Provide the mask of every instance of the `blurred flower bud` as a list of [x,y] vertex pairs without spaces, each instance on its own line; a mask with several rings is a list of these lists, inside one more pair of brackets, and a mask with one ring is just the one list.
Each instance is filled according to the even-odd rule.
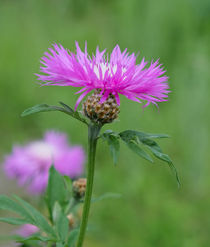
[[75,199],[82,199],[85,195],[87,180],[86,178],[80,178],[76,180],[73,183],[73,191]]

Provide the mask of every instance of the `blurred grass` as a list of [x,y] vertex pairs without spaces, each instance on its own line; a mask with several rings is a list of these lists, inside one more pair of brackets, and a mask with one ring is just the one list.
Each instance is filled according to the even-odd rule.
[[[86,129],[64,115],[59,113],[49,113],[20,118],[20,113],[26,108],[38,103],[56,104],[60,100],[73,106],[77,97],[74,89],[61,87],[38,87],[34,73],[39,71],[39,60],[43,53],[53,42],[57,42],[70,49],[75,49],[74,40],[78,40],[82,47],[87,39],[89,52],[93,53],[97,45],[110,51],[116,43],[132,52],[140,51],[139,60],[144,56],[149,60],[159,58],[166,68],[170,79],[171,94],[169,102],[161,104],[159,112],[151,105],[143,112],[140,105],[122,98],[120,121],[106,127],[117,130],[133,129],[170,134],[173,138],[160,142],[164,149],[173,159],[179,171],[182,182],[182,189],[177,189],[175,181],[166,165],[157,161],[152,165],[134,155],[122,145],[118,167],[113,167],[111,158],[103,153],[109,152],[108,148],[100,142],[97,157],[97,166],[94,193],[99,195],[105,192],[121,193],[123,197],[118,200],[106,200],[93,206],[90,223],[96,226],[89,236],[85,246],[134,247],[149,247],[153,246],[168,247],[186,247],[209,246],[210,217],[209,208],[210,177],[209,132],[210,121],[209,108],[210,100],[209,96],[210,86],[209,82],[210,52],[210,2],[206,0],[149,1],[129,0],[88,0],[50,0],[0,0],[0,7],[0,79],[0,108],[1,114],[0,137],[0,153],[2,161],[5,153],[10,152],[13,143],[23,143],[34,138],[39,138],[46,129],[55,128],[69,133],[70,141],[75,144],[81,143],[86,147]],[[0,192],[10,194],[16,192],[21,194],[23,190],[19,189],[1,173]],[[0,232],[6,234],[8,228],[1,224]]]

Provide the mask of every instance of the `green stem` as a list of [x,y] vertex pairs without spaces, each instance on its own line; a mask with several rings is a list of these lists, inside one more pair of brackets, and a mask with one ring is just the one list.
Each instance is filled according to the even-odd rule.
[[79,235],[77,245],[77,247],[82,247],[86,231],[88,220],[89,213],[91,201],[93,185],[94,175],[95,162],[95,158],[97,142],[98,135],[100,131],[101,128],[102,127],[96,124],[92,123],[89,125],[88,132],[88,158],[87,177],[87,183],[84,202],[82,218],[81,222]]

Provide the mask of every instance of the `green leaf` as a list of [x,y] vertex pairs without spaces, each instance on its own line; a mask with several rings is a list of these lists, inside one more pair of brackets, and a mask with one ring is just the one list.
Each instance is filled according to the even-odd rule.
[[[140,143],[149,148],[153,155],[159,159],[168,163],[169,166],[175,175],[179,186],[180,184],[180,182],[177,171],[172,161],[168,155],[163,153],[160,147],[152,138],[167,138],[170,136],[163,134],[150,134],[142,132],[131,130],[127,130],[120,133],[119,134],[123,141],[125,141],[129,147],[135,151],[140,155],[141,155],[141,151],[139,151],[139,146],[135,143]],[[145,152],[143,155],[145,156]]]
[[3,222],[14,225],[19,225],[28,224],[28,221],[24,219],[18,218],[13,218],[5,217],[7,218],[0,217],[0,221]]
[[70,233],[68,237],[67,244],[68,246],[75,247],[75,245],[77,238],[79,234],[79,228],[75,228],[77,229],[73,229]]
[[126,142],[127,145],[130,149],[141,157],[148,161],[153,162],[153,161],[149,154],[148,154],[133,141],[128,141],[130,142]]
[[66,113],[70,115],[80,121],[88,125],[88,124],[85,118],[81,117],[79,113],[77,112],[79,111],[74,111],[71,107],[67,105],[62,102],[59,102],[64,108],[66,111]]
[[7,240],[11,240],[16,241],[22,243],[27,243],[28,241],[35,240],[39,240],[44,242],[51,241],[56,241],[56,239],[51,238],[42,236],[40,233],[36,233],[30,236],[25,238],[19,235],[11,235],[5,236],[7,235],[1,236],[0,237],[0,241],[5,240],[3,241]]
[[25,110],[21,115],[23,117],[36,113],[42,112],[55,111],[62,111],[62,112],[64,111],[63,108],[55,106],[51,106],[46,104],[40,104],[36,105],[32,107]]
[[5,210],[7,210],[15,213],[23,217],[27,222],[28,223],[33,224],[34,222],[33,218],[30,213],[29,213],[20,205],[15,201],[6,196],[2,195],[0,195],[0,209]]
[[64,247],[64,245],[62,243],[58,242],[57,244],[56,242],[56,247]]
[[92,198],[91,202],[96,202],[106,199],[111,199],[109,198],[118,199],[122,197],[122,195],[121,194],[113,193],[106,193],[96,198]]
[[73,191],[72,190],[72,181],[69,176],[63,176],[65,182],[66,188],[68,191],[69,192]]
[[169,136],[165,134],[151,134],[137,131],[133,130],[128,130],[124,131],[118,134],[120,135],[122,139],[127,140],[132,140],[138,138],[138,139],[141,143],[146,137],[146,139],[150,138],[148,139],[157,138],[168,138]]
[[57,172],[53,165],[51,167],[49,172],[48,187],[47,185],[46,196],[46,202],[49,210],[51,221],[52,219],[52,214],[55,202],[59,202],[59,204],[63,206],[65,205],[67,193],[65,185],[64,180],[61,174]]
[[106,140],[110,148],[111,155],[113,159],[115,165],[116,165],[119,154],[120,148],[119,135],[110,130],[106,131],[101,135],[102,139]]
[[46,219],[41,213],[28,203],[17,196],[14,196],[14,197],[24,208],[31,216],[32,217],[34,222],[33,225],[35,225],[41,229],[43,231],[51,236],[55,237],[56,235],[52,227],[51,227]]
[[41,236],[43,235],[37,234],[33,234],[35,235],[32,235],[28,237],[24,238],[20,236],[18,236],[16,237],[16,241],[20,242],[24,242],[22,243],[27,242],[33,240],[39,240],[43,242],[55,241],[57,240],[52,238]]
[[142,142],[145,146],[150,147],[158,151],[158,152],[162,152],[162,151],[159,145],[154,141],[153,140],[144,138],[143,140],[142,138]]
[[74,111],[71,107],[66,104],[62,102],[59,102],[59,104],[61,104],[66,110],[67,111],[71,114],[75,113],[74,112]]
[[79,113],[75,111],[73,111],[70,107],[65,104],[61,102],[59,103],[64,107],[52,106],[51,106],[47,104],[39,104],[25,110],[21,115],[23,117],[36,113],[43,112],[55,111],[59,111],[69,115],[74,118],[86,124],[88,124],[86,120],[84,118],[80,117]]
[[151,146],[149,146],[149,148],[154,155],[159,159],[163,161],[167,162],[170,168],[174,174],[176,178],[178,185],[179,187],[180,185],[180,181],[177,170],[172,161],[168,155],[163,153],[159,151],[155,148]]
[[53,217],[54,223],[56,227],[56,232],[58,233],[59,239],[60,240],[63,242],[65,242],[66,239],[68,234],[69,226],[69,221],[66,216],[63,212],[61,207],[58,202],[56,202],[54,208],[53,213]]

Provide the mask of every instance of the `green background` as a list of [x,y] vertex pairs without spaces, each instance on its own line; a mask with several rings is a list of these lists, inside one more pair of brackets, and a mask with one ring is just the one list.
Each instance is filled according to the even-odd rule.
[[[108,147],[100,141],[98,150],[94,194],[99,195],[105,192],[122,193],[122,199],[112,199],[97,203],[92,207],[90,223],[93,227],[86,240],[85,247],[154,247],[205,247],[210,246],[210,173],[209,131],[210,121],[209,109],[210,77],[210,2],[206,0],[178,0],[174,1],[162,0],[117,0],[113,1],[109,0],[50,0],[0,0],[0,110],[1,114],[0,129],[0,159],[2,163],[5,153],[10,153],[13,143],[22,143],[41,137],[45,130],[52,129],[68,132],[72,144],[81,144],[87,147],[86,127],[79,124],[74,120],[61,113],[50,113],[33,115],[22,119],[19,114],[25,109],[38,103],[56,104],[61,101],[73,106],[76,100],[75,89],[70,87],[41,87],[37,84],[35,75],[39,70],[39,59],[53,42],[61,43],[65,47],[75,51],[75,39],[83,48],[86,39],[89,53],[94,52],[97,45],[102,49],[106,48],[110,52],[117,43],[122,49],[127,48],[131,52],[140,53],[138,61],[144,56],[149,60],[159,58],[167,70],[171,91],[168,102],[159,104],[159,112],[154,106],[150,106],[143,111],[141,105],[121,97],[121,111],[119,121],[105,127],[118,131],[134,129],[152,133],[168,133],[172,138],[159,141],[164,150],[173,159],[180,175],[182,186],[178,189],[175,180],[166,164],[158,161],[152,164],[142,160],[122,145],[118,166],[113,166]],[[0,193],[9,194],[17,193],[28,197],[24,190],[17,187],[16,183],[7,179],[2,171],[0,175]],[[7,234],[14,228],[0,223],[0,235]]]

